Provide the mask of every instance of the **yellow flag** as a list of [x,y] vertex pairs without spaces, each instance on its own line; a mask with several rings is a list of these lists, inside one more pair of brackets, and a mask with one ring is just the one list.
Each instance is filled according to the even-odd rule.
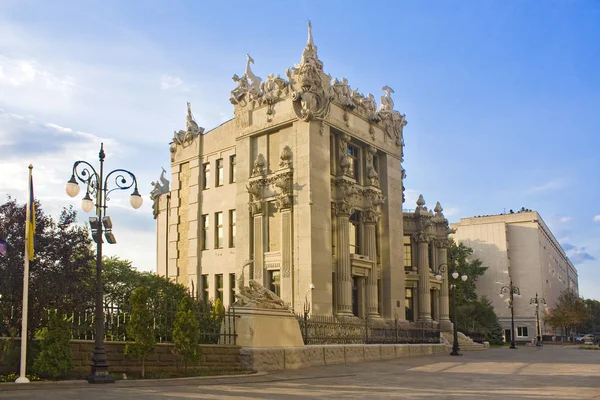
[[34,259],[34,242],[36,227],[35,205],[34,200],[33,181],[31,171],[32,167],[30,165],[29,186],[29,200],[27,212],[27,235],[26,242],[27,240],[28,257],[30,261]]

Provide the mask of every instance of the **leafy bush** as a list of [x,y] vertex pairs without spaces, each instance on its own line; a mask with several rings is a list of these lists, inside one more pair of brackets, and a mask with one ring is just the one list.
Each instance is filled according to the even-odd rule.
[[127,326],[127,333],[129,337],[135,341],[127,342],[125,349],[125,355],[129,357],[141,360],[141,372],[142,378],[145,377],[145,361],[147,356],[154,350],[156,342],[153,326],[153,316],[149,308],[149,297],[148,292],[143,286],[135,289],[131,295],[131,318]]
[[[11,382],[15,382],[16,379],[19,378],[19,374],[15,373],[10,373],[6,375],[0,375],[0,383]],[[31,381],[41,381],[40,377],[35,374],[26,374],[26,377]]]
[[70,326],[68,321],[61,317],[54,310],[48,314],[48,326],[39,331],[37,335],[40,340],[41,351],[35,359],[33,367],[34,372],[42,376],[46,376],[53,379],[63,376],[74,368],[73,367],[71,347],[69,342],[70,338]]
[[200,323],[197,314],[194,310],[193,300],[186,296],[182,298],[179,304],[178,310],[175,316],[173,335],[176,352],[183,358],[184,364],[184,374],[187,374],[187,369],[188,363],[193,363],[198,361],[201,355],[201,349],[199,345],[200,341]]

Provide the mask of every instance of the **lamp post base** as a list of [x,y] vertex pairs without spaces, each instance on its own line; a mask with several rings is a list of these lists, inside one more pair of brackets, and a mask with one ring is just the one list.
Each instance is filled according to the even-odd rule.
[[510,347],[508,348],[513,349],[517,349],[516,344],[513,342],[512,342]]
[[115,382],[114,378],[109,374],[108,369],[108,362],[103,362],[105,363],[99,362],[101,363],[92,363],[92,367],[90,375],[87,378],[88,383],[96,384],[111,383]]

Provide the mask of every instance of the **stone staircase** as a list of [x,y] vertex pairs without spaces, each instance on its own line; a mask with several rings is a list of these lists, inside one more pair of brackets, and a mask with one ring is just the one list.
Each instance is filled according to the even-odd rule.
[[[460,332],[458,332],[458,339],[460,351],[480,351],[485,350],[489,347],[482,344],[474,342],[467,336]],[[453,343],[453,332],[441,332],[441,338],[443,343],[451,350]]]

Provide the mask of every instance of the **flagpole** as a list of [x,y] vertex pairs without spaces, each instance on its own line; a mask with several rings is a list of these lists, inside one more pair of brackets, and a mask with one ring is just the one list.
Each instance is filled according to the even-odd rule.
[[28,242],[30,225],[29,222],[31,205],[29,204],[31,201],[31,183],[33,166],[30,163],[29,168],[28,195],[28,200],[26,210],[25,246],[24,259],[23,293],[22,312],[21,346],[20,365],[20,376],[16,379],[15,383],[28,383],[30,382],[26,375],[26,361],[27,339],[28,304],[28,292],[29,270],[29,247]]

